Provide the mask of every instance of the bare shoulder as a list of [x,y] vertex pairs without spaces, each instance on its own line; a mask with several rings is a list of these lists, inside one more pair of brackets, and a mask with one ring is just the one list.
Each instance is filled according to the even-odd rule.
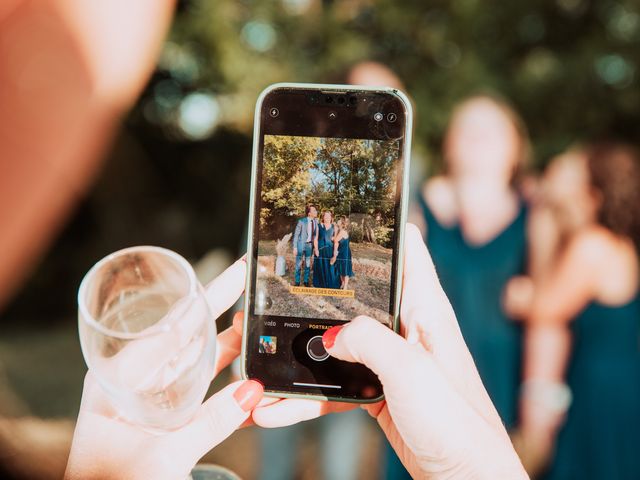
[[436,217],[441,223],[446,224],[454,223],[456,221],[457,213],[454,188],[449,179],[444,176],[435,176],[430,179],[423,185],[422,194],[425,201]]
[[576,233],[567,246],[567,256],[575,261],[584,265],[597,266],[618,249],[619,240],[610,232],[606,229],[600,226],[590,226]]
[[609,305],[619,305],[627,302],[636,295],[640,285],[640,272],[638,266],[638,256],[637,251],[630,239],[618,236],[603,227],[594,227],[585,232],[576,241],[575,249],[580,253],[578,260],[591,267],[589,268],[595,287],[595,298],[601,303]]
[[574,250],[585,257],[595,253],[602,253],[603,249],[607,249],[611,248],[615,238],[608,230],[597,225],[584,228],[575,234],[568,247]]
[[444,200],[448,200],[453,193],[453,188],[450,180],[446,176],[438,175],[440,176],[435,176],[429,179],[423,184],[422,193],[425,199],[429,202],[440,203]]

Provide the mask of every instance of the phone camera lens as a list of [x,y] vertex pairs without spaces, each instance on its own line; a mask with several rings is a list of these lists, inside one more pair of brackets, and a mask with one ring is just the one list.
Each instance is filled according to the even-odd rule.
[[278,117],[279,113],[279,110],[277,108],[273,107],[271,108],[270,109],[270,116],[274,118]]
[[325,99],[325,101],[328,105],[329,104],[333,103],[333,98],[329,96],[328,95]]
[[397,116],[395,113],[391,112],[392,113],[387,114],[387,121],[391,123],[393,123],[397,120]]
[[357,101],[356,97],[351,97],[349,98],[349,102],[351,105],[355,105]]
[[379,122],[383,120],[383,114],[380,112],[376,112],[373,117],[376,122]]

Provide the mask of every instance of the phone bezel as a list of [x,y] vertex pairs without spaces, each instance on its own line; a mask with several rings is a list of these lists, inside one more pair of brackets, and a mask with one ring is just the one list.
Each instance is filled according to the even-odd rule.
[[[403,103],[406,113],[404,143],[402,151],[402,191],[400,197],[400,217],[398,221],[397,231],[400,247],[397,253],[397,261],[395,285],[395,300],[393,311],[393,330],[399,332],[399,319],[403,272],[404,268],[404,244],[405,226],[408,208],[409,186],[409,169],[413,123],[413,110],[409,98],[400,90],[389,87],[372,87],[362,86],[304,83],[277,83],[269,86],[263,90],[257,99],[254,118],[251,186],[246,260],[247,266],[244,305],[243,339],[241,346],[241,375],[244,380],[249,379],[246,370],[246,363],[250,298],[252,286],[254,247],[254,231],[257,184],[257,176],[260,147],[261,129],[261,114],[265,98],[273,91],[279,89],[289,89],[316,90],[320,93],[333,91],[337,93],[358,91],[389,94],[395,96]],[[348,397],[322,395],[311,393],[296,393],[277,391],[265,391],[266,396],[282,398],[300,398],[361,404],[366,403],[374,403],[382,400],[384,395],[369,399],[356,399]]]

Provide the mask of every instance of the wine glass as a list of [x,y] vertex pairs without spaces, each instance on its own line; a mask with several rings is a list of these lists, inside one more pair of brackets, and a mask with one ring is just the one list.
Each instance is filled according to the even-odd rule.
[[200,407],[213,377],[216,339],[216,327],[204,295],[204,291],[189,263],[179,255],[167,249],[149,246],[140,246],[121,250],[105,257],[92,267],[83,280],[78,293],[80,342],[85,361],[121,418],[152,432],[160,433],[178,428],[188,422]]

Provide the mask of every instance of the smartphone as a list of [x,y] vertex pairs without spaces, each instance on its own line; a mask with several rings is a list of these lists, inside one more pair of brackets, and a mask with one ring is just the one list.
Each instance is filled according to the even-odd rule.
[[275,84],[263,91],[257,102],[255,118],[244,318],[244,330],[241,360],[243,376],[262,382],[266,395],[364,403],[378,401],[383,397],[382,387],[375,374],[363,365],[341,361],[329,356],[322,344],[322,334],[331,327],[345,323],[359,315],[369,315],[397,332],[401,289],[404,227],[406,221],[412,109],[407,97],[396,89],[338,85],[298,84]]

